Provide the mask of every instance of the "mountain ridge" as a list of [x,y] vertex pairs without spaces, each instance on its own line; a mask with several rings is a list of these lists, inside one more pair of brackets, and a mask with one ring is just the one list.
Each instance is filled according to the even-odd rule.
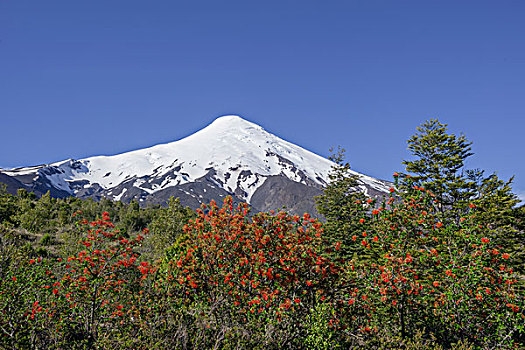
[[[314,153],[271,134],[258,125],[235,115],[227,115],[218,118],[202,129],[182,139],[145,148],[108,156],[95,156],[77,160],[70,159],[39,166],[0,170],[0,175],[7,176],[36,192],[45,193],[49,189],[55,197],[75,196],[81,198],[91,197],[95,199],[105,198],[127,201],[134,199],[141,204],[163,204],[170,196],[181,197],[181,203],[194,207],[212,199],[218,200],[227,195],[231,195],[238,201],[245,201],[258,210],[278,209],[284,205],[293,211],[297,201],[303,202],[302,208],[315,212],[313,196],[320,194],[328,182],[328,175],[334,163]],[[376,179],[366,175],[351,171],[360,178],[362,191],[372,196],[380,196],[388,192],[390,182]],[[307,193],[309,205],[305,205],[302,195]]]

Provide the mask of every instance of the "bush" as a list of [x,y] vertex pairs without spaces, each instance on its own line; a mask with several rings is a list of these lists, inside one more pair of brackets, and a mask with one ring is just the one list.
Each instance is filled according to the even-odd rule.
[[40,243],[40,245],[45,246],[50,246],[48,245],[52,244],[52,237],[47,233],[41,238]]
[[[512,348],[520,345],[518,336],[523,330],[523,291],[517,288],[510,255],[494,244],[492,228],[478,224],[475,204],[464,217],[457,220],[447,219],[441,214],[432,194],[417,186],[398,196],[395,190],[387,203],[356,220],[355,234],[342,245],[325,237],[322,223],[305,215],[293,216],[285,212],[251,214],[246,204],[235,206],[228,197],[220,209],[214,202],[203,206],[175,237],[175,243],[167,250],[164,260],[151,264],[141,256],[144,233],[125,238],[111,223],[107,211],[99,221],[79,220],[76,230],[66,230],[61,234],[73,244],[68,258],[46,258],[42,246],[36,253],[28,242],[26,246],[4,228],[0,237],[0,348],[130,348],[313,349],[362,348],[393,349],[435,349]],[[355,253],[353,259],[342,260],[342,246]]]
[[[44,273],[39,272],[39,278],[33,280],[31,289],[37,291],[31,310],[28,315],[33,331],[32,336],[41,343],[72,347],[92,347],[96,344],[110,344],[117,339],[121,340],[117,334],[123,333],[127,340],[144,322],[143,286],[148,276],[156,270],[147,262],[139,262],[136,250],[143,239],[142,234],[133,239],[123,238],[115,229],[105,212],[102,219],[90,222],[83,220],[79,222],[79,229],[82,233],[82,240],[77,243],[84,247],[79,253],[66,259],[50,260]],[[35,267],[34,272],[41,271],[41,260],[30,259],[29,264]],[[36,331],[40,329],[47,332]]]
[[[249,217],[249,208],[243,203],[234,209],[231,198],[226,198],[223,208],[218,208],[214,202],[197,211],[197,217],[186,225],[187,240],[182,249],[169,264],[167,279],[171,284],[171,292],[176,294],[185,307],[196,303],[210,317],[202,321],[213,330],[227,334],[229,340],[245,338],[244,346],[251,347],[261,343],[266,347],[283,347],[303,341],[308,332],[307,318],[318,305],[329,297],[339,272],[328,256],[329,250],[322,236],[321,224],[307,215],[300,217],[281,212],[277,214],[261,213]],[[202,346],[212,346],[211,342]]]
[[439,344],[448,347],[461,341],[467,341],[479,347],[491,347],[500,348],[512,345],[512,334],[523,331],[523,296],[516,288],[516,276],[509,263],[511,256],[492,244],[490,229],[476,224],[474,210],[458,222],[442,219],[435,207],[435,197],[423,188],[416,187],[404,194],[403,199],[392,197],[385,207],[374,211],[363,223],[362,235],[353,237],[355,244],[365,247],[372,259],[354,260],[348,272],[348,284],[354,287],[347,298],[341,297],[341,305],[351,304],[350,308],[342,308],[348,317],[342,320],[342,324],[348,324],[350,319],[356,319],[360,332],[369,338],[377,337],[377,333],[387,331],[393,336],[397,335],[404,339],[413,337],[422,329],[426,330],[426,337],[434,336]]

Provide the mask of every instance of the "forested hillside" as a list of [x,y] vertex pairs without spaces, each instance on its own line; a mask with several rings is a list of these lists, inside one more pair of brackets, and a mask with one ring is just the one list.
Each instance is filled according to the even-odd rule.
[[471,144],[465,137],[447,133],[447,126],[434,119],[423,123],[407,144],[413,156],[404,162],[404,170],[394,173],[389,197],[379,203],[361,193],[356,176],[349,176],[343,149],[331,156],[336,165],[322,195],[317,198],[317,208],[323,218],[290,214],[285,211],[252,213],[247,204],[236,205],[230,197],[219,204],[212,202],[193,212],[171,197],[166,206],[140,207],[135,200],[128,204],[106,200],[56,199],[47,194],[40,197],[21,189],[15,196],[0,188],[0,349],[173,349],[177,348],[260,349],[343,349],[355,347],[379,349],[516,349],[524,347],[524,255],[525,210],[511,190],[511,182],[479,170],[466,170],[463,163],[471,154]]

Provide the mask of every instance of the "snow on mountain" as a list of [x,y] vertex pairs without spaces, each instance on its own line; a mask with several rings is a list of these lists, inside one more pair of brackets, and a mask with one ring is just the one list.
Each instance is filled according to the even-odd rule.
[[[135,198],[140,200],[171,188],[176,188],[201,202],[206,199],[206,188],[220,190],[233,195],[239,199],[250,203],[253,195],[269,178],[278,176],[309,187],[321,188],[328,183],[328,176],[333,163],[326,159],[278,137],[266,131],[260,126],[233,115],[220,117],[203,129],[181,140],[112,156],[99,156],[76,160],[71,159],[47,165],[0,171],[6,175],[11,176],[27,185],[38,183],[40,187],[52,189],[63,195],[69,194],[83,197],[97,195],[117,200]],[[353,172],[359,176],[364,192],[386,193],[389,186],[388,182]],[[200,200],[191,187],[189,189],[183,186],[205,180],[206,186],[200,189]]]

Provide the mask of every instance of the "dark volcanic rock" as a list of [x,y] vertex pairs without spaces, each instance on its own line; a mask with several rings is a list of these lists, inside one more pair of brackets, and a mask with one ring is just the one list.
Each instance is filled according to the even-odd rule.
[[315,204],[314,197],[322,194],[322,189],[315,187],[305,185],[291,180],[283,176],[278,175],[268,177],[264,184],[256,190],[251,199],[251,203],[254,209],[258,211],[278,210],[285,206],[287,210],[295,214],[303,215],[306,211],[314,216],[319,216]]
[[18,189],[25,189],[29,191],[29,187],[25,186],[23,183],[12,177],[2,173],[0,173],[0,184],[2,184],[6,185],[6,189],[8,193],[15,195],[16,194]]

